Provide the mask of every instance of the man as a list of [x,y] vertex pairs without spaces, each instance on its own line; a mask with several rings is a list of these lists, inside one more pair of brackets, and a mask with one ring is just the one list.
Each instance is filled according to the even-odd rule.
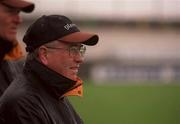
[[4,91],[8,86],[15,76],[21,69],[22,64],[23,63],[15,61],[22,57],[22,52],[16,38],[18,24],[19,25],[22,21],[19,15],[19,13],[22,11],[28,13],[32,12],[34,8],[34,4],[23,0],[0,0],[0,97]]
[[93,46],[93,45],[97,44],[99,37],[95,34],[85,33],[80,31],[74,23],[68,18],[64,16],[58,15],[52,15],[48,16],[43,16],[33,23],[29,28],[24,36],[23,40],[26,44],[26,49],[28,53],[25,65],[23,71],[16,80],[13,81],[1,98],[0,103],[0,123],[3,124],[66,124],[83,124],[83,122],[72,106],[68,101],[67,96],[71,95],[75,95],[82,96],[82,81],[77,75],[80,64],[84,62],[84,56],[86,49],[85,45]]

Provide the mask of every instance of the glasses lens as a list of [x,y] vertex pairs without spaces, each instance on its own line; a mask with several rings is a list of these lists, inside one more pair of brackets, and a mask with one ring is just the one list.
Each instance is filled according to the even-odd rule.
[[70,49],[69,53],[70,51],[70,56],[73,57],[77,56],[79,54],[83,57],[86,51],[86,47],[83,45],[79,46],[74,46],[70,47],[69,51]]
[[83,57],[86,51],[86,48],[83,44],[80,48],[79,52],[80,52]]

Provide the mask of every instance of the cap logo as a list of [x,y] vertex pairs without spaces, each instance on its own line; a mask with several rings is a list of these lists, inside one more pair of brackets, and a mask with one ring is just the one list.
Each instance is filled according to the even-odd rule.
[[71,28],[76,27],[76,24],[67,24],[63,27],[67,30],[69,30]]

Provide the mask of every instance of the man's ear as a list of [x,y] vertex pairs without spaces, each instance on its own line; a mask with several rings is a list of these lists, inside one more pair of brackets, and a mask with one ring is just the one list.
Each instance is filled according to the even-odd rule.
[[46,65],[48,64],[48,55],[47,48],[43,46],[39,48],[38,55],[41,62]]

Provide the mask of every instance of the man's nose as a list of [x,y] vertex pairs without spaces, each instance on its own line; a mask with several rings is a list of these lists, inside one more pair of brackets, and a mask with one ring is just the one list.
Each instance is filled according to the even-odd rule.
[[13,15],[13,20],[17,25],[21,23],[22,23],[22,19],[19,14],[20,13]]
[[76,55],[74,58],[75,61],[80,64],[84,62],[84,56],[79,53],[77,54]]

